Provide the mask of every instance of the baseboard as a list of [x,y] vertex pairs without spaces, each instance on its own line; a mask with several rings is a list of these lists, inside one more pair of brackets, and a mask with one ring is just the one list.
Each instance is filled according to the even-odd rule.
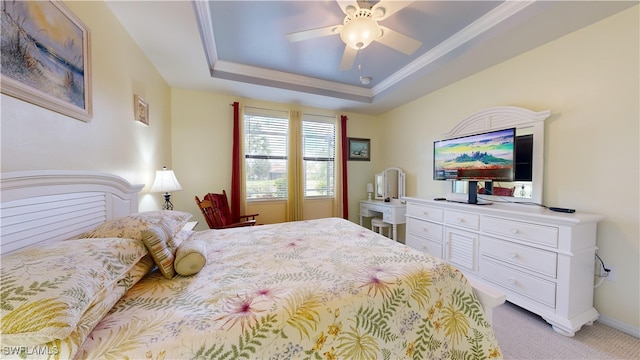
[[634,327],[628,324],[619,321],[613,318],[605,316],[601,314],[597,321],[612,328],[616,329],[637,338],[640,338],[640,328]]

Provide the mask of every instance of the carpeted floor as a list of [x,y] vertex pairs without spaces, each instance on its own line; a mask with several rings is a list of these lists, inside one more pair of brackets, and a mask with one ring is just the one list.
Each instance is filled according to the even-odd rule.
[[566,337],[554,331],[548,323],[538,316],[507,302],[494,310],[493,317],[493,327],[505,359],[640,359],[640,339],[627,334],[597,322],[590,326],[585,326],[572,337]]

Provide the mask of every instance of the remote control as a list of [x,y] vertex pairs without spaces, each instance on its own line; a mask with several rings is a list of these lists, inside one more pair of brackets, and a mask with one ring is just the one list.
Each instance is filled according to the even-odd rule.
[[575,213],[575,209],[564,208],[554,207],[549,207],[549,210],[559,212],[571,213]]

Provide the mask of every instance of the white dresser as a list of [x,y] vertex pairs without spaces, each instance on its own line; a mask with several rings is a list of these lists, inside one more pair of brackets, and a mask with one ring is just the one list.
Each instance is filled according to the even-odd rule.
[[360,211],[359,215],[360,219],[360,226],[363,226],[363,217],[374,217],[380,215],[383,221],[392,225],[392,239],[396,241],[398,240],[397,233],[397,225],[405,223],[405,205],[398,200],[394,200],[391,202],[386,202],[379,200],[360,200]]
[[453,264],[474,280],[488,282],[507,293],[507,300],[541,316],[558,332],[571,337],[585,324],[591,324],[599,315],[593,306],[593,294],[597,223],[603,218],[599,215],[579,213],[569,214],[553,212],[534,205],[506,204],[477,205],[412,198],[406,198],[406,244],[442,258]]

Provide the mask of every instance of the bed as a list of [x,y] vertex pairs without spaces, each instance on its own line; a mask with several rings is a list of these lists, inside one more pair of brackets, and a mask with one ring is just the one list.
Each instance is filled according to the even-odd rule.
[[465,277],[455,267],[345,220],[332,218],[223,230],[189,231],[181,229],[191,215],[178,211],[137,212],[137,194],[141,186],[133,186],[117,176],[90,172],[11,172],[2,175],[2,309],[2,357],[103,359],[120,358],[184,359],[189,358],[234,359],[294,359],[503,358],[487,316]]

